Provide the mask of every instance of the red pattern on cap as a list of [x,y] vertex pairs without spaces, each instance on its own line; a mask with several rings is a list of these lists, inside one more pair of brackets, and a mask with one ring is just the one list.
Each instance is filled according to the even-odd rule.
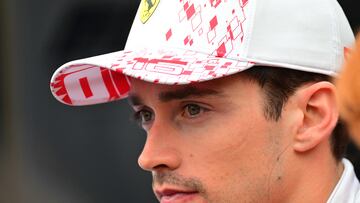
[[[110,54],[109,58],[101,59],[109,64],[105,67],[83,64],[66,67],[58,73],[52,85],[52,90],[55,96],[63,102],[68,104],[79,105],[107,102],[119,99],[126,97],[130,89],[130,85],[125,75],[151,82],[166,84],[186,84],[208,80],[236,73],[252,66],[252,62],[243,62],[238,60],[224,59],[234,52],[236,46],[242,46],[243,30],[243,24],[246,20],[244,8],[247,4],[248,0],[239,0],[239,7],[227,9],[228,13],[225,18],[219,14],[224,11],[219,9],[220,6],[227,6],[228,1],[214,0],[210,0],[206,3],[202,5],[197,1],[187,0],[180,0],[180,10],[178,14],[178,23],[184,25],[190,29],[178,30],[176,22],[164,32],[164,41],[172,43],[180,37],[173,37],[179,35],[179,30],[183,35],[182,41],[175,42],[187,47],[197,47],[197,43],[204,42],[211,47],[209,51],[211,55],[199,53],[199,52],[181,49],[175,50],[159,50],[154,53],[154,50],[128,51],[124,51]],[[204,21],[204,12],[211,12]],[[223,27],[226,21],[225,27],[219,28],[220,19]]]

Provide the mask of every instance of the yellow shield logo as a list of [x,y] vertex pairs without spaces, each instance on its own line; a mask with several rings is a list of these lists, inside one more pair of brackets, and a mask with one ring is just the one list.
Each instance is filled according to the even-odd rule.
[[140,19],[143,24],[145,24],[149,19],[155,11],[160,1],[161,0],[143,0],[141,1],[140,10]]

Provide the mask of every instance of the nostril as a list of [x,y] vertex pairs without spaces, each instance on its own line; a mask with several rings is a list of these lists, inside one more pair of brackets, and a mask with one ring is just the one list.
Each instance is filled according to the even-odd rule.
[[153,170],[158,170],[166,168],[170,168],[165,164],[160,164],[158,165],[154,167],[153,166]]
[[153,150],[155,151],[144,150],[140,156],[139,155],[138,162],[139,166],[144,170],[148,171],[152,171],[165,169],[174,170],[180,166],[181,164],[181,158],[178,153],[173,152],[173,150]]
[[138,165],[144,170],[151,171],[163,169],[168,168],[170,167],[167,164],[160,160],[156,160],[156,158],[155,157],[145,158],[141,156],[140,156],[138,160]]

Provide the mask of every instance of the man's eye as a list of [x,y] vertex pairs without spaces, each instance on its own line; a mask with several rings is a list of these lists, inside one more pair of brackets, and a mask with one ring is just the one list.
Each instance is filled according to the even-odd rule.
[[188,117],[195,117],[204,112],[205,109],[202,107],[196,104],[188,104],[187,106],[186,104],[184,111],[183,116]]
[[153,113],[151,111],[144,109],[142,110],[141,110],[137,112],[135,112],[134,117],[134,118],[139,124],[143,124],[149,122],[153,119]]
[[143,110],[139,112],[140,118],[143,123],[146,122],[148,122],[152,120],[152,114],[153,116],[152,112],[151,112],[147,110]]

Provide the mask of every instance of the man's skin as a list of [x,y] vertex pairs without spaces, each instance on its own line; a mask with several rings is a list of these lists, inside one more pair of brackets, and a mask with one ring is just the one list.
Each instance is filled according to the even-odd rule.
[[205,82],[182,86],[177,86],[154,84],[130,78],[132,89],[129,98],[137,118],[147,133],[147,140],[138,161],[140,166],[153,174],[153,190],[161,203],[174,202],[209,202],[213,203],[266,202],[302,202],[326,202],[340,177],[343,169],[342,164],[336,162],[332,155],[329,141],[331,133],[337,121],[338,116],[334,93],[334,87],[331,83],[323,82],[308,84],[301,87],[288,100],[278,121],[270,120],[264,116],[265,96],[261,88],[255,83],[250,81],[240,74]]

